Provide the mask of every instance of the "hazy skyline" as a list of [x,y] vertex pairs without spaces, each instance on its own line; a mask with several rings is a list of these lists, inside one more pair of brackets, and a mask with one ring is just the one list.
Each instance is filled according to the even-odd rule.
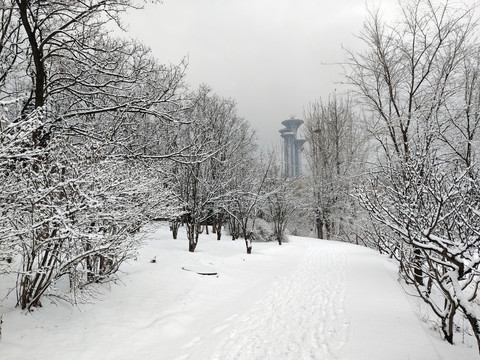
[[[339,85],[335,83],[341,81],[342,68],[337,64],[344,60],[345,53],[342,47],[355,48],[359,43],[355,36],[360,30],[366,15],[366,5],[364,1],[348,0],[333,2],[313,0],[164,0],[162,4],[148,4],[145,10],[136,11],[126,18],[130,35],[150,46],[155,56],[163,63],[179,63],[183,58],[188,57],[187,82],[194,88],[203,83],[207,84],[220,96],[231,98],[236,101],[239,115],[247,119],[256,130],[261,143],[269,146],[280,146],[282,140],[278,131],[282,128],[281,122],[293,115],[302,119],[304,107],[320,98],[326,99]],[[382,0],[382,7],[390,6],[395,0]]]

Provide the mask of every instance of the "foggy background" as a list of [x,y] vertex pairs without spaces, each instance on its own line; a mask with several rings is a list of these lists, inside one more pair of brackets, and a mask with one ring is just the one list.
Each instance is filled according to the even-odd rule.
[[[366,15],[366,2],[359,0],[328,1],[324,0],[164,0],[162,4],[150,4],[143,10],[132,12],[124,18],[131,37],[137,38],[151,47],[155,56],[163,63],[179,63],[183,58],[188,57],[187,82],[194,88],[203,83],[209,85],[219,96],[236,99],[239,115],[247,119],[256,130],[261,144],[269,147],[280,146],[282,140],[278,131],[282,128],[281,122],[293,115],[302,119],[304,107],[310,102],[321,98],[325,99],[335,90],[342,91],[342,68],[339,64],[344,60],[345,53],[342,47],[357,49],[362,45],[354,36],[359,33]],[[382,13],[395,6],[395,0],[382,0]],[[370,1],[368,7],[377,7],[380,1]]]

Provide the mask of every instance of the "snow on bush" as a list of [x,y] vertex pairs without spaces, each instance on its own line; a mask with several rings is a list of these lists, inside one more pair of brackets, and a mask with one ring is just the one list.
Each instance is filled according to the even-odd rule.
[[275,237],[273,229],[271,224],[264,220],[259,218],[260,219],[256,219],[254,227],[252,232],[253,238],[256,241],[262,242],[275,241]]

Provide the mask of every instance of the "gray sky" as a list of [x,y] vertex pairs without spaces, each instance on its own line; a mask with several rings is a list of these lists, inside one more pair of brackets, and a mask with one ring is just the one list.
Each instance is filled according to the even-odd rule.
[[[354,48],[359,45],[353,34],[358,34],[366,14],[365,2],[360,0],[164,0],[162,4],[148,5],[145,10],[136,12],[125,20],[129,25],[129,33],[151,47],[156,57],[163,63],[178,63],[184,56],[189,58],[187,80],[195,89],[201,82],[209,85],[217,95],[236,99],[239,115],[246,118],[256,130],[261,142],[268,146],[278,146],[281,139],[278,132],[282,127],[281,122],[293,115],[303,119],[303,109],[310,102],[320,98],[326,98],[335,89],[340,87],[336,82],[341,80],[342,67],[333,64],[343,61],[344,53],[341,47]],[[382,0],[385,6],[394,2],[394,0]]]

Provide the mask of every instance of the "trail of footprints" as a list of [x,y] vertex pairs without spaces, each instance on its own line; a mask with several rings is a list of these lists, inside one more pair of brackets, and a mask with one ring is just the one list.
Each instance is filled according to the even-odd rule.
[[295,272],[286,277],[276,280],[266,297],[256,303],[250,311],[244,315],[225,320],[225,323],[213,330],[221,340],[212,358],[221,360],[288,359],[302,360],[317,359],[336,359],[341,349],[348,339],[348,320],[344,308],[346,276],[346,259],[337,246],[333,247],[327,244],[320,246],[314,246],[308,251]]

